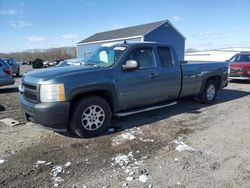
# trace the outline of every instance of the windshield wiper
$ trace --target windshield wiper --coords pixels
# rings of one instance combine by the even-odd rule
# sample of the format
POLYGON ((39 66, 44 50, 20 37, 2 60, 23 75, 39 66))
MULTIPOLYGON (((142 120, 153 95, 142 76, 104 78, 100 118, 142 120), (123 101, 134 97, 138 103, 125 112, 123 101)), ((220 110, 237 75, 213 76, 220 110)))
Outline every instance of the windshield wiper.
POLYGON ((90 63, 85 63, 82 65, 93 66, 98 66, 98 67, 100 66, 96 63, 92 63, 88 62, 90 63))

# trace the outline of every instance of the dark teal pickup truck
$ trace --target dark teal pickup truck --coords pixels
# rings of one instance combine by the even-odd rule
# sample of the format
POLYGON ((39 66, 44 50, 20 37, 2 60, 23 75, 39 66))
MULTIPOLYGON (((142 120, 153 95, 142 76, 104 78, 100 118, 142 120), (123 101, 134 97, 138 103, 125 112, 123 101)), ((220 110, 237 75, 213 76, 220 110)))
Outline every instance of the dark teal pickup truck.
POLYGON ((24 75, 20 87, 20 103, 28 119, 56 131, 72 131, 76 134, 82 137, 90 137, 102 134, 110 125, 111 118, 115 116, 124 116, 165 107, 176 104, 178 99, 185 96, 199 96, 202 102, 207 103, 211 103, 215 100, 218 90, 226 86, 228 77, 228 63, 220 62, 208 63, 200 62, 184 64, 178 60, 175 50, 169 45, 165 44, 144 42, 136 43, 125 43, 106 47, 101 47, 80 66, 74 66, 60 67, 30 72, 24 75))

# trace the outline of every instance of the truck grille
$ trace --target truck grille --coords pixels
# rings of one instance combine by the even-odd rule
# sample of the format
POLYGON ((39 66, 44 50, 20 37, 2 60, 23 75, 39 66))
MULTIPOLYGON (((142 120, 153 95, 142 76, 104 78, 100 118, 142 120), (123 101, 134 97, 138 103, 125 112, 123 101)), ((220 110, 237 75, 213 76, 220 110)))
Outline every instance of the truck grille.
POLYGON ((231 68, 230 71, 232 73, 237 73, 242 72, 242 68, 231 68))
POLYGON ((38 95, 39 97, 38 93, 39 94, 38 90, 38 86, 36 85, 25 83, 23 83, 24 92, 23 93, 24 97, 28 100, 34 103, 38 103, 38 95))

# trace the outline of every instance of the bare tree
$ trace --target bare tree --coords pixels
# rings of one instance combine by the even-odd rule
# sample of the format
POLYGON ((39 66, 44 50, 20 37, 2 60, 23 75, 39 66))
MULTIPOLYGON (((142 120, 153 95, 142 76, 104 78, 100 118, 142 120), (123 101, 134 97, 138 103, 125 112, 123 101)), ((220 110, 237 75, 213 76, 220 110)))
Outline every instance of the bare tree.
POLYGON ((0 57, 10 58, 14 58, 18 61, 32 61, 38 58, 43 60, 46 61, 54 61, 68 59, 76 58, 76 48, 74 47, 63 47, 61 48, 54 48, 48 49, 44 51, 38 52, 39 51, 29 52, 23 52, 5 53, 0 53, 0 57))

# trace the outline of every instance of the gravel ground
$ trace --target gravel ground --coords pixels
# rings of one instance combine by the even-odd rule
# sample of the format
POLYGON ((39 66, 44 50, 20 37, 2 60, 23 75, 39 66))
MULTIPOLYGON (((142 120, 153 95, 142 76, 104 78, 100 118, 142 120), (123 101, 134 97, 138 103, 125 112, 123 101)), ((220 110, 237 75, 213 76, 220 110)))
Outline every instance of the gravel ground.
MULTIPOLYGON (((250 148, 250 119, 249 115, 250 107, 250 83, 244 82, 234 82, 220 92, 215 104, 209 106, 203 105, 194 99, 181 99, 176 106, 123 118, 112 122, 115 132, 110 131, 99 137, 88 139, 81 139, 71 136, 61 135, 42 128, 25 120, 17 100, 17 86, 20 78, 16 78, 17 82, 14 86, 0 88, 0 119, 11 118, 19 121, 19 125, 11 127, 0 122, 0 187, 105 187, 172 187, 183 188, 224 187, 228 188, 239 187, 250 188, 250 160, 249 156, 250 148)), ((23 66, 23 72, 30 71, 29 66, 23 66)))

